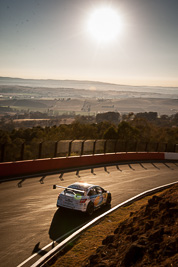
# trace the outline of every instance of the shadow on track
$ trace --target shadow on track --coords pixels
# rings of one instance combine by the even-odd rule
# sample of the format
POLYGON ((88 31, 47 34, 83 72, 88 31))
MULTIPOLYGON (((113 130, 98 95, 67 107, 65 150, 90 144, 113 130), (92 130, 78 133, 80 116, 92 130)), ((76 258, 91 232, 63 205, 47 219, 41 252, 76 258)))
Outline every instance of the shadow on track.
POLYGON ((111 208, 111 205, 106 205, 108 206, 104 206, 97 210, 96 210, 92 216, 88 216, 84 213, 77 211, 58 208, 53 217, 49 231, 49 235, 50 239, 54 241, 67 233, 84 224, 85 224, 93 219, 98 216, 105 212, 111 208))
POLYGON ((173 168, 166 163, 163 163, 166 167, 172 170, 174 170, 174 168, 173 168))
POLYGON ((39 255, 44 256, 47 252, 47 251, 40 249, 39 244, 40 246, 40 242, 38 242, 35 246, 32 252, 32 254, 37 253, 39 255))
POLYGON ((26 180, 24 179, 23 179, 17 184, 18 188, 21 188, 22 187, 22 183, 26 180))
POLYGON ((151 164, 154 165, 152 166, 159 170, 161 169, 152 162, 151 164))
POLYGON ((161 163, 171 170, 175 169, 167 164, 171 164, 170 163, 174 164, 174 166, 178 167, 178 161, 176 160, 171 160, 173 161, 168 160, 167 162, 164 160, 140 160, 136 161, 121 161, 116 164, 117 163, 112 163, 97 165, 90 166, 65 170, 65 169, 59 171, 59 170, 52 172, 53 173, 47 172, 42 175, 40 174, 34 174, 29 176, 15 177, 4 178, 0 177, 0 184, 11 181, 15 180, 19 181, 17 185, 19 187, 17 188, 22 188, 24 181, 36 177, 41 177, 39 181, 41 183, 39 184, 44 184, 45 180, 46 179, 52 175, 54 175, 59 174, 59 178, 61 181, 65 181, 63 177, 65 173, 67 173, 75 171, 78 178, 80 178, 79 172, 82 170, 87 170, 91 169, 91 174, 96 175, 96 173, 94 173, 94 169, 104 167, 104 171, 108 173, 109 175, 109 170, 108 172, 107 167, 112 166, 116 166, 117 169, 121 172, 122 172, 122 165, 128 165, 130 169, 135 170, 132 165, 140 164, 141 167, 146 170, 148 169, 142 164, 146 164, 151 163, 154 168, 160 170, 160 169, 161 168, 156 165, 157 163, 161 163))
POLYGON ((142 168, 146 170, 148 169, 141 163, 139 163, 142 168))

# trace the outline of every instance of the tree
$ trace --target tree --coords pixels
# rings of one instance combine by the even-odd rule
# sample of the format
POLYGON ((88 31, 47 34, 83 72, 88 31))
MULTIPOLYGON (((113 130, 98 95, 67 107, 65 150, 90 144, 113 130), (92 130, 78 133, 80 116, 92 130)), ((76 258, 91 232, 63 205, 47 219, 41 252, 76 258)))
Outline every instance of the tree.
POLYGON ((118 126, 118 135, 119 139, 121 139, 129 141, 137 140, 138 138, 139 133, 138 129, 137 129, 129 124, 128 122, 122 121, 118 126))
POLYGON ((112 126, 106 130, 103 136, 104 139, 117 139, 118 138, 118 134, 116 129, 114 129, 116 128, 112 126))

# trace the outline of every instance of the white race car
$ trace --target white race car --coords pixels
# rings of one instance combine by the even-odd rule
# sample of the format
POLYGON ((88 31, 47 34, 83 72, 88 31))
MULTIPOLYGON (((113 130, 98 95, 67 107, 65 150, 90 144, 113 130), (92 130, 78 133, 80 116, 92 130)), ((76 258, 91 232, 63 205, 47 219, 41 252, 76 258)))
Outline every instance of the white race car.
POLYGON ((67 187, 65 187, 54 185, 53 188, 56 189, 56 187, 62 188, 64 189, 59 195, 57 201, 57 207, 66 208, 80 211, 85 212, 89 215, 93 214, 94 210, 100 207, 105 204, 109 205, 111 202, 111 194, 110 192, 105 190, 101 187, 99 186, 81 182, 77 182, 67 187))

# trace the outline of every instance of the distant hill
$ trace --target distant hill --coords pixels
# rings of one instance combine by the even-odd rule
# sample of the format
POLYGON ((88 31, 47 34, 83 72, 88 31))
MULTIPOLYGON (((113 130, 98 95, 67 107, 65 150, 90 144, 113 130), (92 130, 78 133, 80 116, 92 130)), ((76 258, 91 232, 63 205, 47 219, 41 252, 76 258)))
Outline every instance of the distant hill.
POLYGON ((93 91, 107 91, 128 92, 132 92, 147 94, 149 93, 151 98, 151 94, 159 94, 159 95, 164 97, 164 99, 166 94, 167 96, 165 97, 172 98, 178 98, 178 87, 172 87, 150 86, 140 86, 124 85, 108 83, 101 82, 95 81, 82 81, 72 80, 68 80, 38 79, 24 79, 18 78, 4 77, 0 77, 0 85, 17 86, 38 87, 56 88, 71 89, 81 89, 93 91))

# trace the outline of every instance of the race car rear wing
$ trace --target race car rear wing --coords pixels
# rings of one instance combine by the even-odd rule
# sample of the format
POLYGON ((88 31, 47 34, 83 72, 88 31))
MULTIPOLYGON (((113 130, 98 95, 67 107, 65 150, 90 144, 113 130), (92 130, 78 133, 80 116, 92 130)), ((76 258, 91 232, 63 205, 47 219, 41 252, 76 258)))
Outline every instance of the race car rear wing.
POLYGON ((84 190, 80 190, 72 188, 66 187, 55 185, 53 185, 53 189, 60 188, 66 189, 70 191, 74 191, 82 193, 86 193, 85 192, 84 190))

